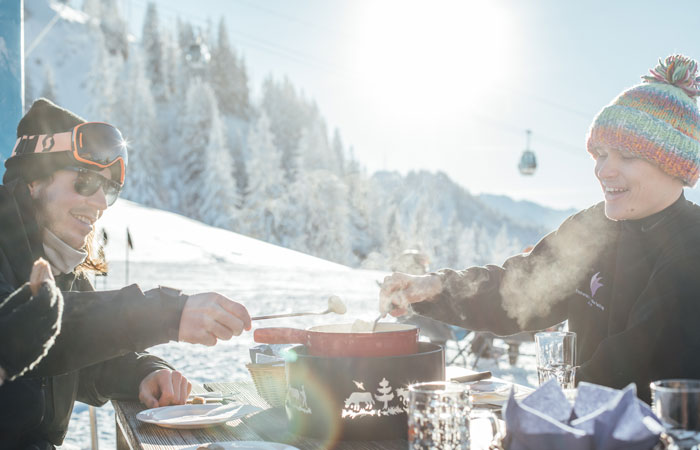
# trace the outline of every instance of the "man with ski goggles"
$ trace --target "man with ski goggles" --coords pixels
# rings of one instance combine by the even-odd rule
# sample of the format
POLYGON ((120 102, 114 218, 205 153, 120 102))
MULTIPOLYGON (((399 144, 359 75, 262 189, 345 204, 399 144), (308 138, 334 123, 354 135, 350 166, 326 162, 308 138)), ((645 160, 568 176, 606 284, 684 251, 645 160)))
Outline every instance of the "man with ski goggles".
POLYGON ((219 339, 227 340, 250 329, 250 317, 244 306, 218 293, 202 293, 188 296, 175 289, 161 287, 144 293, 136 284, 115 291, 95 292, 86 275, 95 271, 106 271, 106 265, 95 253, 91 242, 96 222, 105 210, 115 202, 124 183, 128 161, 127 145, 119 130, 106 123, 88 122, 45 99, 38 99, 18 124, 16 145, 11 156, 5 163, 6 170, 0 190, 0 319, 15 316, 26 325, 14 327, 12 339, 3 343, 0 362, 7 378, 0 389, 0 440, 11 448, 35 445, 41 449, 61 444, 65 436, 74 400, 100 406, 110 398, 137 399, 149 407, 184 403, 191 389, 190 381, 164 361, 142 351, 154 345, 174 340, 213 346, 219 339), (30 323, 22 312, 26 305, 56 305, 48 295, 60 295, 64 301, 59 327, 39 312, 30 323), (40 258, 47 259, 54 279, 47 277, 44 284, 48 289, 28 289, 33 263, 40 258), (41 360, 15 357, 27 351, 26 343, 47 339, 43 336, 55 337, 55 342, 41 360), (31 361, 31 367, 17 367, 16 361, 31 361))

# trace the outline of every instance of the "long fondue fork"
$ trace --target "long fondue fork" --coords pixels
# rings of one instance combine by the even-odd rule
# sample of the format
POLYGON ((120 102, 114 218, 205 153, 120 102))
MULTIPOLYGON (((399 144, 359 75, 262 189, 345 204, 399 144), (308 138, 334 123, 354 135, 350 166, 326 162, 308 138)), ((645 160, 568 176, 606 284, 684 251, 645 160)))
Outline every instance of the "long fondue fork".
POLYGON ((342 301, 339 297, 334 295, 328 298, 328 307, 325 311, 321 312, 306 312, 286 313, 271 315, 267 315, 251 317, 251 320, 262 320, 278 318, 291 317, 310 315, 322 315, 327 314, 333 312, 339 314, 344 314, 346 311, 346 307, 342 301))

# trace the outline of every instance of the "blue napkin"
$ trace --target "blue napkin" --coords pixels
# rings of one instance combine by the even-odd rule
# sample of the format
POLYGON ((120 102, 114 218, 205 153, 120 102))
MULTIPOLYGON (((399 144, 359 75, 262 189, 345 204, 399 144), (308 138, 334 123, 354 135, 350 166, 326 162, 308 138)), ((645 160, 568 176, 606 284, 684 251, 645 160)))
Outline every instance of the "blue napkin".
POLYGON ((503 413, 507 431, 504 447, 510 450, 540 450, 551 449, 584 450, 636 449, 650 450, 655 446, 663 429, 660 420, 655 416, 647 405, 636 397, 636 388, 633 383, 620 390, 583 382, 579 384, 575 404, 572 406, 555 380, 550 380, 523 400, 519 401, 515 400, 514 391, 511 392, 503 413))

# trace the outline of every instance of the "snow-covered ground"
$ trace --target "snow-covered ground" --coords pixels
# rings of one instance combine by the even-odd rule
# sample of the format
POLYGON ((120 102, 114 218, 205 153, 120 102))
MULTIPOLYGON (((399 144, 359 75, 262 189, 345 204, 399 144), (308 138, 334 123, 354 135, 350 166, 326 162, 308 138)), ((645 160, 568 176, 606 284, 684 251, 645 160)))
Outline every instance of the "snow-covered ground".
MULTIPOLYGON (((148 208, 120 199, 97 224, 108 232, 107 258, 110 262, 110 275, 96 280, 97 289, 115 289, 126 285, 126 227, 130 231, 135 248, 129 252, 128 283, 139 283, 144 290, 161 285, 180 288, 187 293, 217 291, 245 304, 252 315, 297 311, 323 311, 331 294, 339 295, 349 307, 346 316, 314 316, 266 321, 253 326, 288 326, 303 328, 318 324, 352 322, 356 319, 370 320, 376 317, 378 292, 377 281, 381 281, 387 273, 353 269, 202 224, 175 214, 148 208)), ((154 347, 149 351, 166 359, 195 382, 247 379, 248 350, 254 343, 250 332, 213 347, 174 343, 154 347)), ((536 377, 532 344, 525 344, 517 367, 511 367, 506 357, 480 360, 477 367, 483 370, 490 370, 501 377, 525 384, 536 384, 536 377)), ((73 414, 64 448, 90 448, 88 406, 78 403, 73 414)), ((99 447, 106 449, 115 448, 114 410, 108 405, 98 409, 99 447)), ((454 343, 448 352, 448 358, 455 352, 454 343)))

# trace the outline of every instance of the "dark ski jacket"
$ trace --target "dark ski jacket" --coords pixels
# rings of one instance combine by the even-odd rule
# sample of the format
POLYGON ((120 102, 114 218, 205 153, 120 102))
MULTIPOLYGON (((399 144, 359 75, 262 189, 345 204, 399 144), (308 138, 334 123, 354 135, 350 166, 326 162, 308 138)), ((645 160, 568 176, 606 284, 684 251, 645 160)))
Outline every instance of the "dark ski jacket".
MULTIPOLYGON (((169 288, 159 288, 143 293, 137 285, 131 285, 119 290, 95 292, 88 278, 71 273, 56 276, 56 284, 63 299, 63 313, 60 331, 54 344, 34 368, 21 377, 0 386, 0 449, 37 447, 41 449, 61 444, 65 436, 75 400, 98 406, 111 399, 137 399, 140 381, 152 371, 171 367, 159 358, 143 352, 148 347, 177 339, 180 317, 187 297, 169 288)), ((6 311, 16 310, 19 304, 31 297, 27 284, 34 260, 41 256, 45 258, 40 232, 27 186, 16 181, 0 186, 0 306, 0 319, 6 311)), ((13 371, 22 370, 17 361, 28 360, 23 355, 27 348, 22 344, 47 334, 41 327, 51 327, 51 321, 38 316, 34 322, 24 315, 22 327, 13 327, 13 337, 0 332, 0 367, 8 367, 13 371)), ((52 295, 46 288, 37 295, 52 295)), ((38 298, 39 302, 48 302, 48 298, 38 298)))
POLYGON ((569 329, 577 333, 577 379, 620 389, 632 382, 636 383, 639 398, 650 402, 650 381, 672 378, 700 378, 700 239, 700 208, 681 196, 676 202, 661 212, 639 220, 612 221, 605 217, 603 202, 569 217, 557 230, 544 237, 530 253, 512 256, 501 266, 474 267, 460 271, 445 269, 435 273, 441 277, 444 289, 436 298, 413 305, 417 313, 474 330, 490 331, 500 335, 509 335, 520 331, 544 329, 568 319, 569 329))

